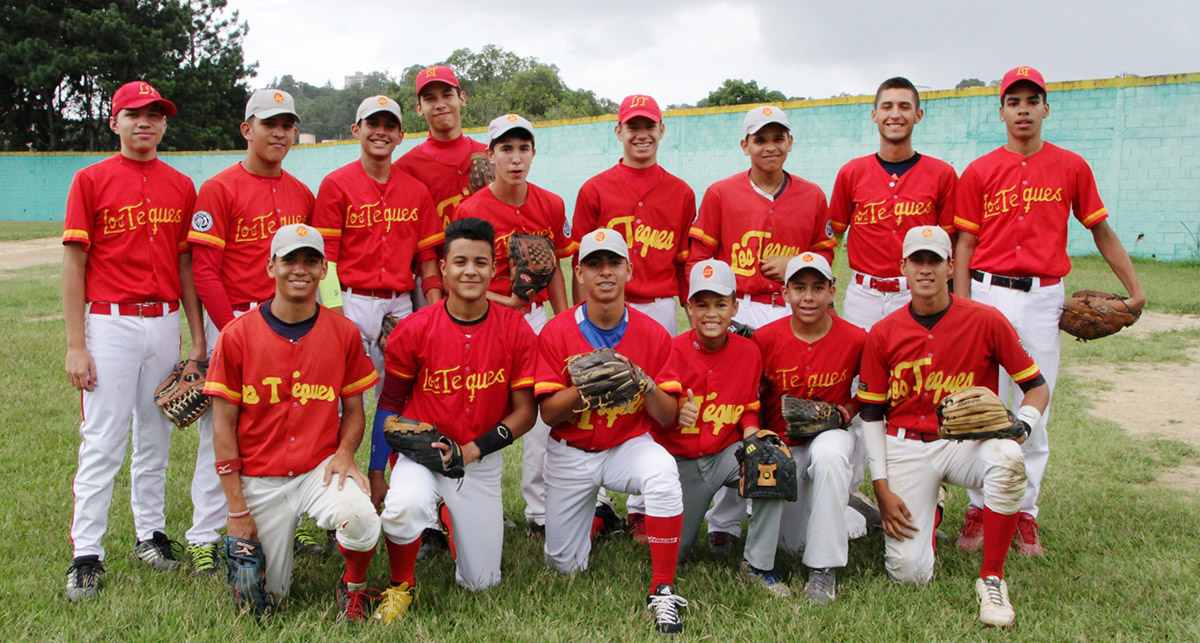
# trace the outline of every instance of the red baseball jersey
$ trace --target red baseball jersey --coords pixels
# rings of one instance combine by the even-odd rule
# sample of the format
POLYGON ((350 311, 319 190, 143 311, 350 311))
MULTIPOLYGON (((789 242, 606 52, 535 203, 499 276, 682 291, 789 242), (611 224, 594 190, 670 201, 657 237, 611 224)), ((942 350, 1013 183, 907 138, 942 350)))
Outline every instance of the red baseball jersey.
MULTIPOLYGON (((230 304, 261 303, 272 297, 275 291, 275 282, 267 275, 266 264, 270 257, 270 243, 277 229, 286 225, 311 222, 314 198, 309 188, 286 171, 277 177, 258 176, 245 170, 239 161, 202 184, 196 202, 187 242, 217 251, 222 256, 218 276, 230 304)), ((205 277, 197 273, 197 280, 205 277)))
POLYGON ((709 351, 699 343, 694 330, 689 330, 672 339, 671 366, 679 378, 684 397, 679 402, 686 402, 686 390, 691 390, 699 407, 698 419, 695 426, 681 427, 676 424, 664 428, 654 423, 652 432, 653 438, 673 455, 692 459, 717 453, 741 439, 745 429, 759 426, 759 410, 758 385, 762 370, 762 358, 754 341, 731 333, 725 345, 716 351, 709 351))
POLYGON ((338 277, 343 287, 392 290, 406 293, 415 287, 413 271, 416 262, 437 258, 433 249, 443 241, 444 234, 428 190, 424 185, 406 173, 392 168, 386 184, 379 183, 365 172, 360 161, 356 160, 327 175, 320 185, 311 222, 324 236, 326 260, 337 263, 338 277))
POLYGON ((385 368, 389 374, 413 382, 412 391, 404 410, 404 416, 433 424, 456 443, 465 444, 488 432, 511 411, 510 391, 533 386, 536 361, 536 336, 519 313, 503 306, 490 305, 485 320, 473 325, 459 324, 450 319, 443 300, 415 313, 402 321, 387 345, 385 368))
POLYGON ((909 307, 901 308, 872 327, 864 349, 857 398, 863 402, 888 405, 885 412, 889 425, 925 433, 937 433, 938 421, 935 410, 944 395, 973 386, 984 386, 996 392, 1000 365, 1019 383, 1029 381, 1041 373, 1020 342, 1017 333, 1001 312, 994 307, 951 295, 951 306, 931 331, 915 321, 909 307))
MULTIPOLYGON (((473 217, 490 222, 495 230, 495 251, 496 270, 488 290, 504 296, 511 295, 511 275, 508 257, 508 239, 514 234, 527 234, 547 237, 554 243, 559 259, 572 255, 579 246, 566 235, 565 205, 562 198, 529 182, 526 201, 519 206, 512 206, 499 200, 490 188, 481 189, 454 209, 451 220, 473 217)), ((533 302, 544 302, 549 300, 549 290, 544 290, 534 297, 533 302)))
POLYGON ((359 331, 353 322, 321 306, 314 327, 295 343, 274 333, 258 308, 232 321, 219 334, 203 391, 240 407, 237 428, 239 454, 243 461, 244 476, 294 476, 306 473, 336 451, 339 443, 339 398, 349 398, 373 387, 379 378, 363 350, 359 331))
MULTIPOLYGON (((583 411, 552 427, 550 436, 587 451, 607 450, 648 431, 655 422, 644 409, 644 398, 640 397, 627 407, 583 411)), ((582 303, 557 315, 547 323, 539 335, 535 393, 539 397, 562 390, 572 385, 565 366, 568 357, 594 350, 580 330, 579 324, 583 317, 582 303)), ((648 316, 626 306, 627 326, 623 338, 613 349, 644 370, 662 390, 675 395, 682 393, 680 383, 670 364, 671 338, 664 328, 648 316)))
POLYGON ((816 184, 789 174, 787 188, 775 201, 769 200, 754 189, 747 172, 742 172, 709 186, 701 203, 697 219, 689 231, 693 241, 689 263, 715 258, 730 264, 736 277, 738 294, 756 295, 778 293, 782 284, 763 275, 759 269, 759 261, 779 256, 795 256, 807 251, 817 252, 832 263, 836 243, 824 193, 816 184))
POLYGON ((68 194, 62 243, 79 243, 88 254, 85 271, 85 299, 90 302, 135 303, 179 301, 181 294, 177 255, 188 250, 186 217, 190 216, 196 197, 194 185, 190 179, 160 160, 139 162, 119 154, 76 172, 68 194))
POLYGON ((436 211, 441 220, 442 230, 452 220, 451 215, 458 204, 470 195, 469 180, 472 154, 486 154, 487 146, 464 135, 454 141, 444 142, 430 137, 423 143, 410 150, 393 164, 393 168, 406 172, 424 184, 430 192, 434 201, 436 211))
POLYGON ((1109 215, 1100 198, 1091 168, 1080 155, 1046 142, 1040 151, 1028 157, 1011 152, 1002 147, 972 162, 964 172, 957 186, 955 227, 978 236, 970 268, 1008 276, 1063 277, 1070 271, 1071 263, 1066 252, 1069 217, 1073 208, 1075 217, 1089 230, 1109 215))
POLYGON ((847 255, 850 269, 880 278, 896 278, 901 276, 900 264, 904 236, 908 229, 916 226, 937 225, 949 232, 954 232, 954 193, 957 176, 952 166, 935 158, 922 155, 910 169, 898 178, 886 171, 880 164, 876 155, 872 154, 848 162, 838 171, 828 210, 835 232, 847 232, 847 255))
POLYGON ((688 231, 696 216, 695 193, 685 182, 656 165, 649 169, 657 171, 658 180, 645 192, 639 192, 624 174, 637 171, 619 164, 591 178, 580 187, 570 230, 576 240, 600 227, 618 230, 629 244, 631 262, 634 268, 633 277, 626 285, 626 296, 629 301, 647 301, 655 298, 676 296, 679 292, 677 273, 688 258, 688 231))
POLYGON ((774 321, 756 330, 753 337, 763 356, 762 386, 761 391, 763 427, 776 432, 790 444, 795 444, 784 436, 786 425, 780 411, 782 394, 790 394, 800 398, 821 400, 841 405, 849 403, 853 398, 852 382, 857 375, 868 333, 859 327, 836 316, 831 316, 832 324, 827 334, 815 342, 809 343, 797 338, 792 330, 790 317, 774 321))

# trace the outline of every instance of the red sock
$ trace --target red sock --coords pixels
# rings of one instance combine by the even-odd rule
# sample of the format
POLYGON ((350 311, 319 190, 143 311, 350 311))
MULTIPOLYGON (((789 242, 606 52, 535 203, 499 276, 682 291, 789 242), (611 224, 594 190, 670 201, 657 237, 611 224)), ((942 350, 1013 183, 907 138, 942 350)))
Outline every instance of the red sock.
POLYGON ((338 547, 346 564, 346 570, 342 578, 343 583, 361 583, 365 582, 368 568, 374 553, 374 549, 367 551, 355 551, 347 549, 339 542, 338 547))
POLYGON ((935 510, 935 516, 934 533, 931 535, 933 548, 936 552, 937 540, 937 530, 940 526, 943 516, 943 508, 939 506, 935 510))
POLYGON ((408 583, 410 587, 415 586, 415 565, 417 556, 421 543, 421 539, 419 535, 413 542, 403 545, 392 542, 389 538, 385 538, 386 546, 388 553, 391 578, 391 584, 396 585, 403 583, 408 583))
POLYGON ((983 526, 984 536, 983 557, 980 578, 994 575, 1003 578, 1003 567, 1016 530, 1018 514, 1005 515, 994 512, 990 508, 984 507, 983 512, 983 526))
POLYGON ((457 558, 455 544, 453 536, 453 530, 450 512, 447 505, 443 503, 439 509, 439 518, 445 527, 447 534, 447 538, 451 555, 455 561, 457 558))
POLYGON ((652 567, 651 594, 655 591, 660 584, 674 584, 682 522, 682 513, 669 517, 661 517, 646 515, 645 520, 647 538, 650 550, 652 567))
POLYGON ((597 536, 603 531, 604 523, 602 519, 598 517, 593 517, 592 527, 590 533, 590 540, 594 542, 597 536))

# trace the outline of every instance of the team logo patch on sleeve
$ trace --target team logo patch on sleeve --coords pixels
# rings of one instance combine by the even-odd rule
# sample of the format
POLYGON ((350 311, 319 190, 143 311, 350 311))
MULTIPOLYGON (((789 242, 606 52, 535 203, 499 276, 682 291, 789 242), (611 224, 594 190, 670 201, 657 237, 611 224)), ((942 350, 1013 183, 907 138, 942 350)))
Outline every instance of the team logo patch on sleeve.
POLYGON ((213 224, 213 219, 211 214, 206 211, 198 211, 193 215, 191 224, 193 229, 199 232, 206 232, 212 228, 213 224))
POLYGON ((571 219, 567 218, 564 222, 562 228, 562 232, 565 238, 569 239, 571 237, 572 229, 572 224, 571 219))
POLYGON ((825 234, 827 238, 833 238, 834 234, 833 226, 831 220, 827 222, 825 228, 825 234))

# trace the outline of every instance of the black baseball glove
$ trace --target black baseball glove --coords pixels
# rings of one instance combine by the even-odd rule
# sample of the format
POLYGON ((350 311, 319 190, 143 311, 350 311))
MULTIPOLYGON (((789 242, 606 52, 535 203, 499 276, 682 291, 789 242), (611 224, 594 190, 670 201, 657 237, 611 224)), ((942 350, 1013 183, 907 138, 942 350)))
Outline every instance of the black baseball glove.
POLYGON ((462 478, 465 474, 463 456, 459 445, 439 431, 434 425, 395 415, 389 415, 384 422, 384 439, 394 452, 422 465, 436 473, 452 479, 462 478), (450 463, 444 463, 443 451, 432 446, 436 442, 450 446, 450 463))
POLYGON ((781 499, 789 501, 796 500, 798 493, 797 467, 788 447, 775 432, 767 430, 760 430, 755 434, 744 439, 742 444, 734 454, 741 468, 741 478, 739 488, 739 495, 744 498, 757 499, 781 499))

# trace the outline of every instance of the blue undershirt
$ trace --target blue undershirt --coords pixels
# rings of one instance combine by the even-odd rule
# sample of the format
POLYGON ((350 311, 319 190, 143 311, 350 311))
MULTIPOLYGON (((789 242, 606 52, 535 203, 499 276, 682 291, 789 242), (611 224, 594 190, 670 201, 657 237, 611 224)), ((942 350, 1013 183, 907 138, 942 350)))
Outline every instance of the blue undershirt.
POLYGON ((597 326, 588 319, 586 312, 587 303, 585 302, 576 310, 575 319, 577 324, 584 337, 592 347, 597 349, 605 347, 614 348, 622 339, 627 328, 629 314, 626 308, 621 320, 614 328, 604 329, 597 326))

